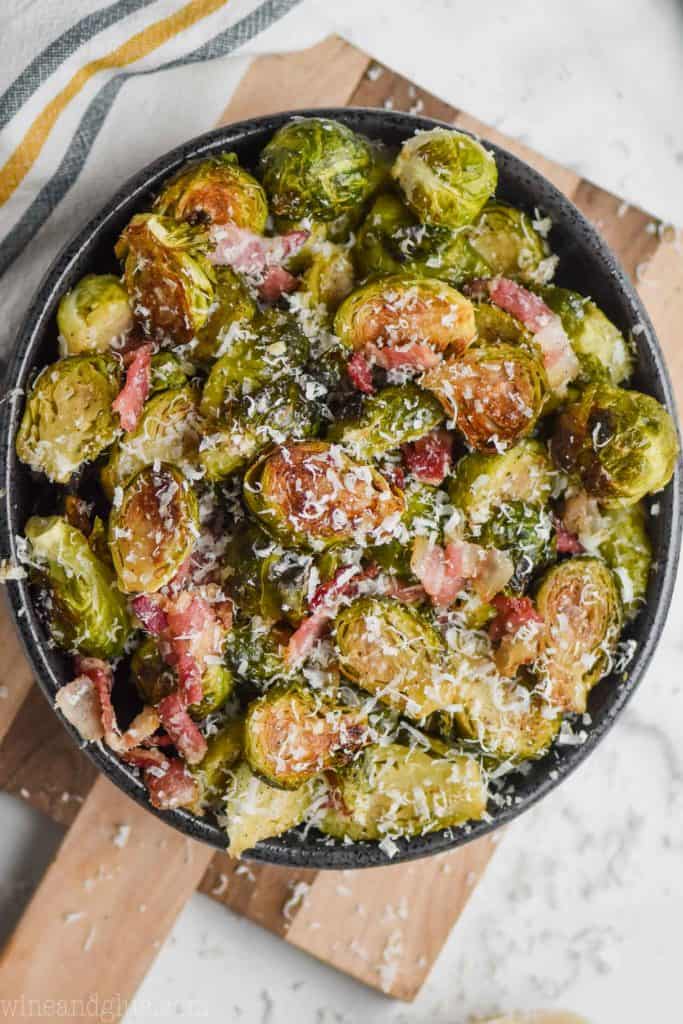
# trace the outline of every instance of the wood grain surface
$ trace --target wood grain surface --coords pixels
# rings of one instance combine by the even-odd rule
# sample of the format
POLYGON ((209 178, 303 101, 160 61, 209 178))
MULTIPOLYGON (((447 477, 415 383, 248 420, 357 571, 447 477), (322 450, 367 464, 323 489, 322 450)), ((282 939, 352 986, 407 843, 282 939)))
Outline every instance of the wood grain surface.
MULTIPOLYGON (((196 889, 282 937, 287 942, 394 997, 409 1000, 416 995, 496 846, 488 837, 457 851, 419 862, 357 872, 313 872, 236 861, 177 835, 101 778, 74 745, 31 682, 31 675, 4 605, 0 610, 0 649, 4 668, 0 680, 0 788, 21 797, 69 829, 55 858, 3 952, 0 964, 0 992, 55 999, 59 994, 131 997, 188 896, 196 889), (129 894, 144 891, 145 911, 129 894), (124 956, 121 937, 131 944, 124 956)), ((683 402, 683 349, 676 338, 683 318, 683 265, 676 234, 649 216, 417 87, 334 36, 306 52, 254 60, 221 118, 221 123, 303 106, 347 105, 376 106, 422 113, 471 130, 511 150, 541 171, 569 196, 598 227, 635 281, 659 333, 679 400, 683 402)))

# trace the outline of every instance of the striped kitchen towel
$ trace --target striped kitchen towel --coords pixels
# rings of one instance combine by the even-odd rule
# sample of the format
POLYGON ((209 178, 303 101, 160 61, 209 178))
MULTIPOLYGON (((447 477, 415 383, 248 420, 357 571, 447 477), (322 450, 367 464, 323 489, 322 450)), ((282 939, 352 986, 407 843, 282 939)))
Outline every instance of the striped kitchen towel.
POLYGON ((323 37, 325 27, 293 0, 119 0, 107 4, 97 0, 5 0, 0 6, 0 37, 3 41, 3 60, 0 69, 0 285, 3 313, 0 330, 0 356, 7 353, 21 318, 40 279, 59 249, 131 174, 174 145, 209 128, 216 122, 254 54, 304 47, 323 37))

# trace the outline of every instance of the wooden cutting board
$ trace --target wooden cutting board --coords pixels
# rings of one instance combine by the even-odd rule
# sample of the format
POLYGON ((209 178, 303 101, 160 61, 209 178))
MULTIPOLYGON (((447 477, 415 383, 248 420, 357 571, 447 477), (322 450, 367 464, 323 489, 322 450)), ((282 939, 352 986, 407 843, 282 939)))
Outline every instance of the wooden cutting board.
MULTIPOLYGON (((486 837, 454 852, 419 862, 355 872, 314 872, 236 861, 179 835, 114 788, 75 747, 37 690, 4 606, 0 610, 0 787, 32 804, 66 827, 65 837, 0 957, 0 993, 4 998, 85 999, 96 989, 101 1000, 117 994, 120 1004, 132 997, 187 899, 196 889, 282 937, 285 941, 395 998, 414 999, 493 853, 497 837, 486 837), (109 955, 118 937, 124 935, 127 942, 117 944, 117 959, 109 955), (131 891, 143 894, 144 903, 129 900, 131 891)), ((637 284, 664 346, 679 401, 683 398, 683 347, 677 344, 677 332, 683 320, 683 261, 674 230, 420 89, 339 38, 332 37, 309 50, 290 55, 258 58, 250 67, 221 119, 221 124, 289 108, 342 105, 375 106, 422 113, 465 128, 506 147, 545 174, 597 225, 637 284)))

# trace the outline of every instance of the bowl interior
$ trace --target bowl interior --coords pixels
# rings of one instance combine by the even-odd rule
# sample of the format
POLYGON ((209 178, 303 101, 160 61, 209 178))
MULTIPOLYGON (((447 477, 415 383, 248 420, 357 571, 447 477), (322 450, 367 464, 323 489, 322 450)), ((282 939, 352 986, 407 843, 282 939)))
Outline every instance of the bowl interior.
MULTIPOLYGON (((647 604, 624 634, 638 645, 626 672, 606 677, 590 694, 589 715, 581 726, 586 738, 581 744, 556 745, 547 756, 506 780, 514 784, 514 799, 504 799, 491 809, 491 820, 410 840, 399 840, 394 862, 436 853, 474 839, 512 819, 555 786, 592 750, 627 700, 643 674, 663 626, 673 585, 680 541, 678 468, 675 480, 655 499, 660 511, 650 524, 656 565, 650 580, 647 604)), ((112 247, 131 215, 147 208, 160 183, 187 160, 227 149, 235 151, 243 164, 253 168, 260 150, 278 127, 292 115, 286 113, 241 123, 203 135, 170 152, 135 176, 60 254, 48 273, 25 319, 8 373, 7 388, 26 389, 34 371, 57 357, 55 313, 60 296, 87 272, 119 271, 112 247)), ((635 292, 610 250, 578 210, 546 179, 508 152, 492 145, 499 171, 498 196, 531 213, 536 209, 552 218, 551 245, 560 258, 557 283, 591 296, 625 334, 636 328, 637 366, 632 385, 653 395, 674 412, 671 388, 652 326, 635 292)), ((2 405, 0 473, 4 490, 0 541, 2 557, 17 558, 16 537, 44 495, 14 453, 14 439, 23 404, 19 391, 2 405)), ((333 845, 310 831, 306 836, 295 833, 262 842, 251 856, 280 864, 341 869, 387 863, 386 855, 375 844, 333 845)), ((36 616, 25 581, 13 582, 8 587, 13 613, 42 688, 49 701, 70 673, 66 659, 47 645, 45 632, 36 616)), ((323 111, 298 111, 301 115, 323 113, 393 147, 418 130, 430 129, 439 122, 388 111, 337 108, 323 111)), ((92 744, 86 752, 116 784, 148 808, 145 789, 139 779, 106 748, 92 744)), ((224 848, 225 833, 212 819, 199 819, 183 811, 159 812, 149 809, 186 834, 224 848)))

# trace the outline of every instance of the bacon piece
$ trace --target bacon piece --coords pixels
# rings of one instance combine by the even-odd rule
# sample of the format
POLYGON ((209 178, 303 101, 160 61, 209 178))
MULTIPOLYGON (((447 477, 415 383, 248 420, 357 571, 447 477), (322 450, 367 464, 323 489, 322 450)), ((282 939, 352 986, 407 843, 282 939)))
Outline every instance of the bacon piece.
POLYGON ((160 598, 149 595, 141 595, 132 600, 133 610, 147 632, 155 635, 159 635, 168 627, 167 618, 162 606, 160 598))
POLYGON ((416 342, 412 342, 405 345, 393 347, 388 345, 380 347, 372 343, 365 346, 362 351, 369 362, 387 370, 401 369, 405 368, 424 369, 432 368, 441 361, 442 356, 434 351, 429 345, 416 342))
POLYGON ((489 626, 489 637, 497 647, 493 657, 500 674, 511 678, 522 665, 532 663, 538 655, 544 624, 544 620, 528 597, 513 597, 500 594, 491 601, 498 613, 489 626))
POLYGON ((189 764, 195 764, 202 760, 207 748, 206 741, 195 723, 189 715, 181 695, 177 693, 173 693, 161 701, 158 706, 158 713, 159 719, 179 752, 189 764))
POLYGON ((262 236, 233 224, 215 225, 211 228, 211 236, 215 246, 214 250, 209 256, 210 261, 217 265, 229 265, 236 271, 253 278, 260 286, 261 297, 267 301, 275 301, 282 293, 294 290, 298 284, 297 279, 283 268, 282 264, 301 249, 311 234, 305 230, 296 230, 283 235, 271 237, 262 236))
POLYGON ((491 602, 498 613, 489 626, 489 635, 492 642, 496 643, 500 641, 504 635, 517 633, 521 628, 531 623, 542 625, 544 621, 543 617, 539 614, 530 598, 526 596, 518 597, 499 594, 491 602))
POLYGON ((290 638, 285 655, 285 660, 288 665, 299 664, 306 657, 325 630, 329 621, 334 618, 342 601, 356 596, 362 583, 376 577, 379 571, 377 566, 372 565, 363 571, 359 566, 345 566, 340 568, 329 581, 319 586, 312 596, 309 602, 310 615, 305 618, 290 638))
POLYGON ((446 429, 436 429, 415 441, 402 445, 402 451, 404 460, 407 468, 414 478, 423 484, 440 485, 448 474, 452 463, 453 437, 446 429))
POLYGON ((453 541, 444 548, 424 537, 417 537, 414 542, 411 560, 411 568, 434 603, 440 606, 450 605, 466 585, 470 584, 483 601, 488 601, 505 586, 513 574, 514 566, 508 554, 494 549, 489 549, 464 541, 453 541))
POLYGON ((578 537, 566 528, 561 521, 556 519, 555 521, 556 539, 556 548, 559 554, 581 554, 585 550, 578 537))
POLYGON ((55 705, 62 713, 65 719, 74 727, 85 742, 92 742, 102 739, 104 734, 100 704, 96 687, 88 675, 80 675, 60 688, 55 698, 55 705))
POLYGON ((354 386, 364 394, 373 394, 375 390, 373 383, 372 367, 360 350, 356 350, 351 357, 347 365, 347 372, 354 386))
POLYGON ((282 267, 271 267, 266 271, 262 282, 259 287, 259 295, 265 302, 274 303, 284 294, 294 292, 299 286, 299 280, 297 278, 282 267))
POLYGON ((112 409, 119 414, 122 428, 127 432, 134 430, 137 424, 145 402, 149 394, 151 383, 151 366, 152 344, 143 344, 135 350, 128 365, 125 383, 119 394, 112 404, 112 409))
POLYGON ((121 733, 111 698, 113 675, 110 665, 100 659, 77 656, 75 662, 77 677, 59 690, 55 702, 67 719, 87 742, 103 739, 110 748, 119 753, 136 746, 153 735, 159 726, 159 717, 153 708, 145 706, 125 732, 121 733))
POLYGON ((383 592, 388 596, 396 599, 406 604, 416 604, 423 603, 427 598, 427 594, 424 588, 421 584, 406 584, 391 576, 383 592))
POLYGON ((143 778, 148 791, 151 804, 158 809, 167 810, 194 805, 199 798, 199 786, 181 759, 176 757, 167 757, 153 748, 149 751, 137 750, 129 760, 143 769, 143 778))

